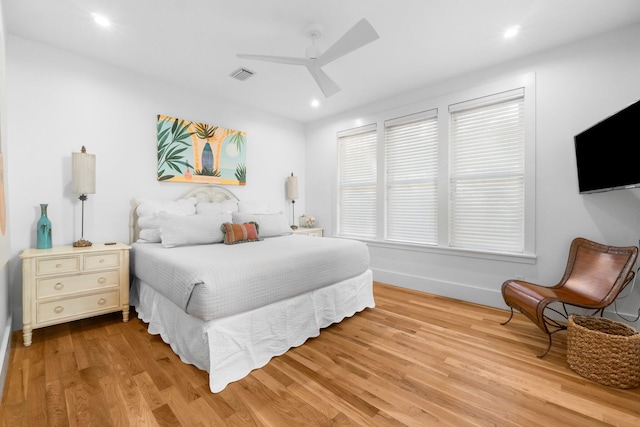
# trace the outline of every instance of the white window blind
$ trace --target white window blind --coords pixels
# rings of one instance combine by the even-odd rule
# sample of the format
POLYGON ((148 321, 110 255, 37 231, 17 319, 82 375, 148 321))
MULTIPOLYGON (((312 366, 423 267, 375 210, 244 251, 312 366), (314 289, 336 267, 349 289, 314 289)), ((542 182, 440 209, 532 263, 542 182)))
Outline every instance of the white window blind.
POLYGON ((410 243, 427 244, 437 244, 438 236, 438 187, 437 183, 438 173, 438 154, 437 109, 409 116, 385 121, 386 196, 386 240, 410 243))
POLYGON ((450 107, 451 121, 450 215, 449 219, 450 247, 517 253, 524 252, 524 172, 525 150, 524 125, 524 92, 521 89, 450 107))
POLYGON ((347 237, 366 238, 372 239, 376 238, 377 176, 377 148, 376 125, 372 125, 338 133, 338 167, 339 171, 338 212, 338 235, 347 237))

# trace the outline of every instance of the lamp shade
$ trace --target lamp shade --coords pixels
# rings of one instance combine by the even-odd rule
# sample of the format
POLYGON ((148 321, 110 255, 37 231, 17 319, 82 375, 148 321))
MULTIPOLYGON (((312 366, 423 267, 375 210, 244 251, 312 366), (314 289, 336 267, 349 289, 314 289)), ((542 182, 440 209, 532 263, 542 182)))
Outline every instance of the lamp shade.
POLYGON ((80 153, 74 152, 72 154, 72 190, 74 194, 95 194, 96 190, 96 155, 86 153, 84 145, 80 153))
POLYGON ((286 196, 288 200, 294 200, 298 198, 298 181, 297 177, 293 175, 293 173, 287 178, 286 185, 286 196))

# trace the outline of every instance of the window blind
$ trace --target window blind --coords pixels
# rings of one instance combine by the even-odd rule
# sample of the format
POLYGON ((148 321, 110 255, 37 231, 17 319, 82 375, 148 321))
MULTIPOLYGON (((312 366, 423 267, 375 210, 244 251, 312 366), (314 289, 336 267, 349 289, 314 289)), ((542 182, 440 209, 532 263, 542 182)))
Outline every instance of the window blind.
POLYGON ((524 92, 520 90, 485 99, 474 100, 472 105, 459 105, 451 108, 450 183, 450 215, 449 220, 450 246, 463 248, 518 253, 524 252, 524 159, 525 149, 524 126, 524 92))
POLYGON ((338 171, 339 175, 338 208, 338 236, 375 239, 377 233, 376 220, 377 194, 377 150, 376 125, 371 125, 364 127, 338 133, 338 171))
POLYGON ((386 195, 386 240, 410 243, 427 244, 437 244, 438 226, 437 182, 438 172, 438 150, 437 109, 431 111, 391 120, 385 122, 386 195))

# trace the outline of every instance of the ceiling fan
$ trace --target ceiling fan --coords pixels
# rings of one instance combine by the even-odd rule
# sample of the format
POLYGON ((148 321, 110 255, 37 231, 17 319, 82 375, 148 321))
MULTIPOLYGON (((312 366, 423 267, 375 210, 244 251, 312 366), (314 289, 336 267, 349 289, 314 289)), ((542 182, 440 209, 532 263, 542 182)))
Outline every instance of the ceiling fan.
POLYGON ((310 27, 307 33, 312 40, 312 44, 306 50, 304 58, 259 55, 237 54, 238 58, 264 61, 285 64, 305 66, 308 70, 320 88, 326 98, 340 91, 340 87, 320 68, 331 62, 359 48, 376 40, 380 37, 375 30, 366 19, 362 19, 349 30, 336 42, 322 54, 314 43, 322 35, 320 27, 316 25, 310 27))

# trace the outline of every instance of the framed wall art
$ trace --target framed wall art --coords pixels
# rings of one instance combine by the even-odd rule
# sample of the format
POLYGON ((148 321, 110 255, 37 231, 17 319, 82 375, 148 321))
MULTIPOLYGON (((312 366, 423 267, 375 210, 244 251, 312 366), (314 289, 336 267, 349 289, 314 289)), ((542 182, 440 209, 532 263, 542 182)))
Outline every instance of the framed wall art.
POLYGON ((204 123, 195 122, 163 115, 157 115, 157 177, 158 181, 209 183, 228 185, 246 185, 246 132, 229 129, 204 123))

